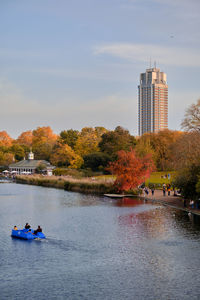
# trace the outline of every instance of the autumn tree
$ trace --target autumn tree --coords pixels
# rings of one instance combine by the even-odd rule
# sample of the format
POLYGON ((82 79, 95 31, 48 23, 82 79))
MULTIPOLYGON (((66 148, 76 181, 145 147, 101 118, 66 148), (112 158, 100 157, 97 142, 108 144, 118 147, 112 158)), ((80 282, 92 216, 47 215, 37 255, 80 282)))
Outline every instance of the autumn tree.
POLYGON ((200 132, 195 131, 193 132, 189 132, 182 134, 178 140, 173 144, 171 149, 172 153, 172 161, 175 169, 179 169, 178 170, 186 168, 192 165, 200 165, 200 132))
POLYGON ((170 130, 166 129, 166 130, 159 131, 158 133, 152 134, 152 139, 151 144, 153 149, 154 149, 156 160, 156 165, 157 169, 162 171, 167 170, 171 170, 172 168, 172 162, 173 158, 171 149, 172 145, 177 141, 182 134, 182 132, 170 130))
POLYGON ((120 192, 130 190, 135 188, 143 182, 145 181, 145 179, 149 177, 154 168, 154 164, 152 159, 150 155, 146 155, 144 158, 137 157, 135 151, 132 149, 131 151, 127 152, 123 150, 119 151, 118 154, 118 159, 114 162, 110 163, 110 165, 109 169, 116 177, 115 185, 120 192))
POLYGON ((101 138, 99 145, 100 151, 112 156, 112 158, 116 158, 117 154, 118 151, 123 150, 128 151, 132 148, 134 148, 136 144, 136 140, 135 137, 130 135, 129 131, 119 126, 117 127, 116 127, 114 131, 109 131, 103 134, 101 138))
POLYGON ((48 126, 49 127, 39 127, 35 130, 33 130, 33 137, 32 148, 35 155, 35 158, 38 159, 49 160, 50 158, 51 153, 55 144, 57 140, 57 135, 53 133, 52 129, 48 126))
POLYGON ((183 129, 184 129, 187 131, 196 131, 200 132, 200 99, 199 99, 196 104, 194 104, 190 105, 188 109, 186 111, 185 116, 183 120, 181 125, 183 129))
POLYGON ((15 160, 19 161, 23 159, 25 156, 25 152, 23 147, 17 144, 15 144, 10 147, 10 152, 13 153, 15 160))
POLYGON ((77 141, 79 132, 77 130, 69 129, 71 130, 67 130, 61 131, 60 135, 59 140, 61 143, 69 145, 72 149, 74 149, 76 142, 77 141))
POLYGON ((16 142, 21 145, 25 145, 29 147, 33 146, 32 145, 33 138, 33 134, 31 130, 27 131, 26 131, 20 134, 21 135, 17 138, 16 142))
POLYGON ((82 157, 85 155, 95 152, 98 152, 99 150, 98 143, 99 145, 99 138, 97 135, 97 133, 94 128, 90 127, 86 127, 82 129, 78 137, 76 144, 74 148, 75 152, 82 157))
POLYGON ((195 130, 190 132, 186 132, 180 136, 180 138, 174 144, 172 149, 173 155, 173 160, 174 166, 177 171, 175 180, 174 185, 181 190, 181 195, 186 198, 191 199, 198 199, 200 194, 199 192, 200 184, 200 132, 195 130))
POLYGON ((140 137, 137 142, 135 149, 137 156, 142 157, 146 156, 147 154, 151 154, 154 161, 155 163, 156 161, 156 154, 155 149, 152 144, 153 134, 151 133, 146 133, 140 137))
POLYGON ((102 135, 108 132, 109 131, 105 128, 100 126, 96 126, 98 127, 95 127, 95 131, 98 138, 99 138, 99 142, 100 142, 102 135))
POLYGON ((37 127, 37 129, 33 130, 33 144, 37 144, 39 142, 48 142, 50 144, 55 144, 55 143, 57 139, 57 135, 53 133, 53 132, 50 126, 45 127, 45 126, 43 127, 37 127))
POLYGON ((0 146, 5 146, 10 147, 12 145, 12 141, 13 141, 11 137, 10 137, 6 131, 0 131, 0 146))
POLYGON ((155 133, 146 133, 139 138, 137 142, 137 144, 135 148, 137 154, 141 157, 145 156, 148 153, 152 155, 152 158, 155 164, 157 169, 161 171, 174 169, 173 168, 173 158, 172 147, 173 145, 179 138, 183 133, 182 132, 169 130, 166 129, 155 133))
POLYGON ((13 154, 11 153, 5 153, 1 151, 0 152, 0 166, 3 167, 8 167, 9 165, 10 164, 14 162, 13 159, 13 154))
POLYGON ((65 144, 57 143, 54 147, 53 151, 50 158, 51 163, 59 167, 66 167, 75 168, 80 168, 83 163, 83 159, 78 155, 74 152, 74 151, 69 145, 65 144))

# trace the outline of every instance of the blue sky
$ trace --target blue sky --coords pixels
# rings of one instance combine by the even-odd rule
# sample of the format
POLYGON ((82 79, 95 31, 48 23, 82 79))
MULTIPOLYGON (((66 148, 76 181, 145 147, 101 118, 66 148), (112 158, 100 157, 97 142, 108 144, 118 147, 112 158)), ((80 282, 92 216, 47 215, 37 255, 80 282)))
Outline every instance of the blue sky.
POLYGON ((149 67, 151 58, 152 64, 155 60, 158 67, 166 73, 169 87, 169 128, 178 130, 186 108, 200 98, 200 0, 194 0, 41 0, 0 0, 0 130, 6 130, 14 139, 23 131, 33 129, 39 126, 51 126, 55 133, 71 128, 79 130, 86 126, 103 126, 109 129, 114 129, 118 124, 128 129, 132 134, 137 135, 137 86, 139 82, 139 75, 149 67))

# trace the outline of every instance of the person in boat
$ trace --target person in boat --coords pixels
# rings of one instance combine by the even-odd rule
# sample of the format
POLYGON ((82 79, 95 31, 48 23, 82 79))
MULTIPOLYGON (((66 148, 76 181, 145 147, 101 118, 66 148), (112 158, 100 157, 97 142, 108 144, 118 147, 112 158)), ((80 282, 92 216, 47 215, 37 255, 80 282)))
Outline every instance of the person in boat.
POLYGON ((18 230, 17 226, 14 226, 14 230, 18 230))
POLYGON ((29 230, 25 232, 26 234, 31 233, 32 233, 31 229, 27 229, 29 230))
POLYGON ((39 224, 38 227, 34 232, 34 234, 37 234, 38 232, 42 232, 42 229, 39 224))
POLYGON ((30 229, 31 227, 28 222, 27 224, 26 222, 25 229, 30 229))

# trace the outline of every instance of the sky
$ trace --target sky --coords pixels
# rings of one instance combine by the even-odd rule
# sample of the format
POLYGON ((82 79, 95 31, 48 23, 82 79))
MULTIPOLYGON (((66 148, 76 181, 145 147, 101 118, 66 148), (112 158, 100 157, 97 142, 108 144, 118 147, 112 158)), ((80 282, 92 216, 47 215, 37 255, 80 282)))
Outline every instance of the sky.
POLYGON ((185 111, 189 105, 196 102, 200 97, 200 0, 194 0, 20 0, 0 0, 0 131, 6 130, 12 138, 16 138, 24 131, 35 129, 42 126, 50 126, 57 135, 63 130, 72 129, 80 130, 84 127, 91 127, 102 126, 111 130, 118 126, 126 128, 134 135, 138 135, 138 87, 140 74, 156 62, 156 66, 167 75, 169 98, 169 129, 180 130, 185 111))

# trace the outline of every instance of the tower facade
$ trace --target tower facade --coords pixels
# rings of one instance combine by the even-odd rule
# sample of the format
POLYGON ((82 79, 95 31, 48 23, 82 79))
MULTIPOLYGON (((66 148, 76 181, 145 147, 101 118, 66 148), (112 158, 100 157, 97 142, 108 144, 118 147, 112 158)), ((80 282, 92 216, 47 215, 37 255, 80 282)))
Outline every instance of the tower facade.
POLYGON ((148 132, 157 132, 168 128, 168 92, 167 77, 164 72, 160 72, 160 69, 156 68, 151 68, 146 70, 146 72, 140 74, 140 84, 138 87, 138 127, 140 136, 148 132))

